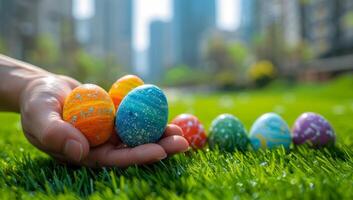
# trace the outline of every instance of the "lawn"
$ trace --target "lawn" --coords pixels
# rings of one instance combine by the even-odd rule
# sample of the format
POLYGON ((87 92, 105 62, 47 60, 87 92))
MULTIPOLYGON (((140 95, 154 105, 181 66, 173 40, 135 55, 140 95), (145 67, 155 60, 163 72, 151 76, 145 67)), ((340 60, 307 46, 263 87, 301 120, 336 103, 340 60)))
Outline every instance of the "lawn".
POLYGON ((0 199, 31 199, 36 198, 51 199, 75 199, 80 197, 92 199, 152 199, 156 198, 171 199, 301 199, 353 199, 353 76, 346 76, 330 83, 320 84, 304 84, 291 86, 278 82, 265 89, 256 91, 224 92, 208 94, 202 93, 168 92, 171 118, 180 113, 187 112, 196 114, 208 129, 212 120, 221 113, 231 113, 237 116, 249 130, 253 122, 257 117, 266 112, 278 112, 291 126, 299 114, 306 111, 314 111, 322 114, 330 121, 337 133, 337 141, 336 148, 316 150, 303 147, 299 148, 292 148, 290 152, 279 149, 271 151, 223 153, 206 149, 202 151, 192 152, 172 157, 150 166, 133 166, 126 169, 106 168, 95 170, 84 168, 70 168, 58 164, 50 158, 33 147, 28 143, 22 133, 18 114, 0 113, 0 199))

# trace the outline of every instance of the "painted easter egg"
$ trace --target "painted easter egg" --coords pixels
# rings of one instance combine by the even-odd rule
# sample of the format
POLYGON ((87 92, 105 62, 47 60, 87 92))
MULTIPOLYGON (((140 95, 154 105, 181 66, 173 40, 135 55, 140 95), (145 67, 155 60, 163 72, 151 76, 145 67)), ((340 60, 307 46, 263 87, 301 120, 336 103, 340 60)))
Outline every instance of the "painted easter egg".
POLYGON ((237 149, 240 150, 246 150, 248 144, 248 140, 246 131, 242 123, 237 118, 230 114, 223 114, 214 119, 210 127, 209 136, 209 144, 211 149, 217 147, 221 150, 229 151, 233 151, 237 149))
POLYGON ((67 97, 64 104, 63 111, 63 119, 71 124, 78 129, 85 135, 89 142, 91 146, 96 146, 106 142, 114 131, 114 120, 115 114, 114 109, 114 105, 109 95, 105 90, 100 87, 96 85, 90 84, 83 84, 83 85, 76 87, 67 97))
POLYGON ((332 145, 335 143, 335 132, 329 122, 322 116, 318 114, 310 112, 306 112, 299 116, 295 122, 293 129, 293 144, 298 145, 306 143, 314 147, 320 147, 332 145))
POLYGON ((123 98, 133 89, 139 86, 144 84, 143 80, 138 77, 134 75, 125 75, 116 81, 111 87, 109 91, 109 95, 110 95, 112 99, 116 110, 120 104, 123 98))
POLYGON ((117 111, 115 125, 116 123, 116 131, 121 140, 126 144, 131 147, 137 146, 143 144, 156 142, 160 139, 166 127, 168 118, 168 105, 166 97, 161 89, 153 85, 144 85, 137 87, 127 94, 125 98, 122 101, 117 111))
POLYGON ((203 147, 206 144, 207 138, 204 128, 200 121, 194 116, 190 114, 182 114, 177 116, 172 120, 171 124, 174 124, 180 127, 183 131, 184 136, 189 143, 191 147, 195 149, 199 149, 203 147))
POLYGON ((282 146, 286 149, 289 149, 291 141, 291 134, 289 128, 287 124, 278 114, 272 113, 266 113, 258 118, 253 125, 250 131, 249 135, 250 141, 252 145, 255 150, 262 148, 262 149, 266 149, 266 148, 270 149, 282 146))

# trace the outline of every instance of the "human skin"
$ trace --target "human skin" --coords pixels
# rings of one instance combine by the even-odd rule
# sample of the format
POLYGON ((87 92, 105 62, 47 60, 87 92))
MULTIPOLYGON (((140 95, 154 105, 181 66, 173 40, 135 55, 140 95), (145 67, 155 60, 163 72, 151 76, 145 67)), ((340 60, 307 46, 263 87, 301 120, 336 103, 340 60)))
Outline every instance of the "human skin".
POLYGON ((186 151, 188 148, 188 143, 182 135, 182 131, 178 126, 172 125, 168 125, 162 138, 159 142, 141 145, 133 148, 128 147, 114 134, 105 144, 92 148, 83 134, 77 129, 62 119, 62 113, 63 103, 67 95, 76 87, 80 85, 79 82, 69 77, 54 74, 34 66, 0 54, 0 111, 18 112, 21 116, 21 122, 24 134, 30 143, 59 161, 71 164, 92 167, 114 166, 121 167, 125 167, 136 164, 138 165, 147 164, 159 161, 170 155, 186 151))

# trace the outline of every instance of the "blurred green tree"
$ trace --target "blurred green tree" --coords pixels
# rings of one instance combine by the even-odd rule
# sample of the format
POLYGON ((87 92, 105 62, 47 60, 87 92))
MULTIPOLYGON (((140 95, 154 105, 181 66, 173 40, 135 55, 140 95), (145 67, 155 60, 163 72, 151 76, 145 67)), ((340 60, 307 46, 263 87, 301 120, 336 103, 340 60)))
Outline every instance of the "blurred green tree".
POLYGON ((251 66, 249 69, 249 75, 251 79, 255 84, 258 87, 263 87, 267 85, 269 82, 275 78, 277 72, 274 66, 270 61, 266 60, 261 60, 263 61, 259 61, 251 66))
POLYGON ((180 65, 169 69, 166 73, 162 84, 168 86, 183 86, 198 85, 207 83, 210 77, 208 73, 206 71, 199 69, 193 69, 186 65, 180 65))
POLYGON ((343 17, 343 23, 345 27, 353 27, 353 11, 348 11, 343 17))
POLYGON ((285 59, 284 55, 286 43, 283 36, 284 35, 283 30, 283 29, 280 24, 273 23, 267 28, 265 32, 261 34, 255 42, 254 45, 254 51, 257 60, 269 60, 277 66, 281 66, 278 64, 285 60, 285 59))
POLYGON ((244 77, 246 77, 245 63, 249 56, 249 52, 247 48, 242 43, 238 42, 232 42, 230 43, 226 41, 221 37, 217 37, 210 39, 206 53, 206 57, 207 63, 209 63, 211 67, 211 72, 213 75, 212 81, 215 86, 222 89, 232 89, 244 85, 244 77))
POLYGON ((116 63, 115 59, 111 56, 107 56, 103 59, 96 58, 92 56, 86 52, 82 50, 78 50, 74 55, 74 65, 72 73, 72 76, 81 81, 81 82, 97 84, 106 89, 109 89, 112 84, 125 73, 120 65, 116 63))
POLYGON ((53 70, 55 70, 55 67, 58 62, 59 58, 59 54, 58 47, 53 40, 49 35, 40 35, 40 36, 36 38, 34 48, 31 50, 29 50, 29 62, 42 67, 46 69, 53 70))
POLYGON ((228 45, 228 50, 231 58, 234 64, 235 69, 237 73, 235 74, 236 78, 235 82, 237 83, 235 84, 242 87, 247 84, 247 76, 246 76, 248 65, 249 59, 250 61, 252 57, 252 53, 249 50, 243 43, 239 42, 234 42, 229 44, 228 45))
POLYGON ((8 49, 3 39, 0 37, 0 53, 5 54, 7 54, 8 49))
POLYGON ((75 58, 77 54, 80 50, 80 46, 76 39, 74 35, 74 26, 72 21, 67 19, 61 22, 60 35, 61 40, 60 44, 60 48, 62 49, 60 52, 60 58, 58 64, 59 66, 63 66, 56 72, 69 75, 75 71, 75 58))
POLYGON ((79 80, 84 82, 91 81, 95 82, 95 80, 91 80, 94 78, 92 76, 99 71, 98 68, 100 67, 93 58, 88 54, 82 50, 79 50, 75 53, 74 58, 74 64, 76 69, 74 71, 74 76, 79 80))

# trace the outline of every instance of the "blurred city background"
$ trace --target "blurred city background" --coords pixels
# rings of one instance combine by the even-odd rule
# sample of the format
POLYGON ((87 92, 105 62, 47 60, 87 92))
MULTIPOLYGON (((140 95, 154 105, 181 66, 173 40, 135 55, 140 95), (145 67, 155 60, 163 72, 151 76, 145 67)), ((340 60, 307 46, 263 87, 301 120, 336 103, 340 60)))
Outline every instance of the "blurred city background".
POLYGON ((324 81, 343 73, 353 71, 353 0, 71 0, 0 0, 0 53, 24 60, 53 72, 70 75, 83 82, 97 83, 107 88, 119 77, 128 73, 138 74, 148 82, 166 86, 203 86, 220 89, 234 89, 262 87, 276 79, 284 80, 288 82, 303 81, 324 81))

